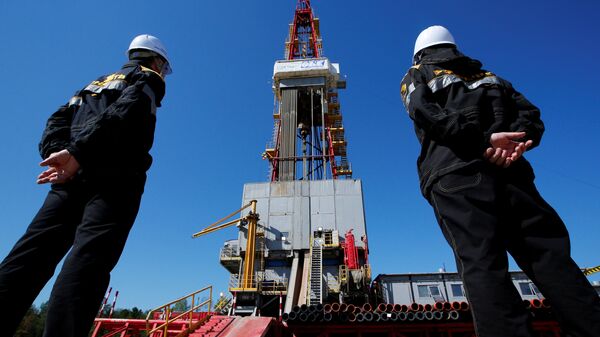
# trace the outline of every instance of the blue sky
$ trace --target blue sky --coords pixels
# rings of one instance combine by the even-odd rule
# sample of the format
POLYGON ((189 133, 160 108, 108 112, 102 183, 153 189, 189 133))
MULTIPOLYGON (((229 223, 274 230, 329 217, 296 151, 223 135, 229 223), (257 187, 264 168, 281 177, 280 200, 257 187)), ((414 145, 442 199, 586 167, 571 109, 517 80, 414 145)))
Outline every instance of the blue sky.
MULTIPOLYGON (((0 259, 5 256, 38 210, 49 187, 35 185, 35 178, 40 171, 37 145, 47 117, 75 91, 102 74, 117 70, 125 60, 125 51, 131 39, 139 33, 151 33, 164 40, 172 59, 173 75, 167 78, 167 95, 159 112, 153 158, 140 213, 118 266, 113 270, 111 285, 121 292, 117 306, 149 309, 212 283, 216 292, 226 291, 228 275, 218 262, 218 253, 223 241, 237 236, 234 227, 192 241, 191 234, 240 206, 243 183, 267 181, 268 167, 259 157, 272 132, 273 97, 270 84, 274 60, 283 58, 284 43, 296 1, 120 1, 86 2, 64 1, 42 2, 0 1, 0 94, 4 105, 0 114, 0 137, 2 189, 0 195, 0 259)), ((433 23, 448 26, 462 51, 483 61, 486 68, 507 79, 541 109, 547 130, 541 146, 526 155, 536 170, 538 189, 563 217, 571 233, 573 258, 581 267, 600 265, 598 250, 600 195, 598 177, 600 137, 600 97, 595 66, 600 57, 598 13, 600 5, 597 1, 440 1, 416 2, 385 0, 371 1, 313 0, 313 6, 320 20, 325 56, 341 64, 341 72, 347 76, 348 88, 339 94, 355 178, 362 178, 373 273, 436 272, 444 263, 448 271, 455 270, 453 257, 438 228, 432 210, 419 193, 415 162, 419 147, 399 97, 399 83, 410 63, 414 40, 420 31, 433 23)), ((50 294, 48 285, 34 303, 45 301, 50 294)), ((589 279, 600 280, 598 273, 589 279)))

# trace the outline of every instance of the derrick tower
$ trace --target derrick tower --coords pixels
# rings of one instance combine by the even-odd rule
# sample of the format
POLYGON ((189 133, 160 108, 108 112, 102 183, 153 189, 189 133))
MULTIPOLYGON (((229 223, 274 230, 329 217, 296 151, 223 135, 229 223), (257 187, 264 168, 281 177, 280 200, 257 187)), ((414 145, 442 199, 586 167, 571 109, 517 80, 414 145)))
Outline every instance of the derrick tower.
POLYGON ((352 171, 347 158, 347 146, 338 96, 338 89, 345 88, 346 83, 339 77, 339 64, 333 63, 323 56, 319 19, 314 17, 309 0, 298 0, 293 21, 289 26, 289 33, 285 45, 285 55, 286 59, 275 63, 273 81, 273 88, 275 96, 274 119, 275 119, 273 137, 264 154, 264 158, 270 161, 270 181, 337 179, 344 177, 351 177, 352 171))
POLYGON ((269 182, 244 184, 242 205, 254 205, 252 211, 241 209, 257 221, 240 221, 238 239, 226 241, 220 255, 221 264, 231 273, 229 289, 235 299, 232 310, 239 315, 278 315, 277 310, 290 312, 294 306, 336 302, 361 303, 367 300, 370 274, 361 180, 352 179, 352 171, 347 158, 347 146, 337 90, 345 88, 346 82, 340 78, 340 66, 323 56, 319 19, 315 17, 309 0, 298 0, 285 44, 284 59, 275 62, 273 75, 274 109, 274 132, 262 158, 269 162, 269 182))

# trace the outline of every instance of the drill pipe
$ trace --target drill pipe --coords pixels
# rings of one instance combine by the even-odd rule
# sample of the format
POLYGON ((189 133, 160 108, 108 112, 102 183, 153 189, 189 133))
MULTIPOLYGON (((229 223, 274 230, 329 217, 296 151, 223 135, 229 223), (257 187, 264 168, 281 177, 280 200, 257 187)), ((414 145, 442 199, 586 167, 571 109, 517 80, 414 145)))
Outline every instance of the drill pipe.
POLYGON ((292 310, 292 311, 296 313, 300 312, 300 308, 301 310, 300 306, 297 305, 293 307, 292 310))
POLYGON ((340 306, 339 310, 340 312, 344 312, 347 311, 348 305, 345 303, 341 303, 340 306))
POLYGON ((415 313, 413 312, 410 312, 406 313, 406 320, 410 321, 414 321, 415 319, 415 313))
POLYGON ((355 318, 356 322, 362 322, 366 319, 365 318, 363 313, 359 313, 355 315, 355 318))
POLYGON ((390 313, 382 312, 384 313, 380 313, 379 321, 386 322, 389 320, 390 320, 391 315, 390 313))
POLYGON ((466 302, 460 302, 460 311, 468 311, 469 309, 469 304, 466 302))
POLYGON ((423 307, 424 311, 432 311, 433 307, 431 304, 425 304, 423 307))
POLYGON ((368 312, 372 311, 372 307, 369 303, 365 303, 362 307, 362 310, 366 312, 368 312))
POLYGON ((421 321, 425 319, 425 316, 423 311, 418 311, 416 312, 415 313, 415 319, 421 321))
POLYGON ((440 311, 437 311, 433 312, 433 318, 436 320, 442 320, 443 318, 443 313, 440 311))
POLYGON ((339 312, 340 310, 340 304, 338 303, 333 303, 331 306, 332 313, 333 312, 339 312))
POLYGON ((531 309, 531 302, 528 300, 522 300, 522 302, 525 308, 527 309, 531 309))
POLYGON ((433 306, 433 310, 438 311, 442 311, 444 308, 444 303, 446 302, 436 302, 433 306))
POLYGON ((371 311, 369 311, 364 313, 364 317, 365 321, 371 322, 372 321, 376 321, 378 318, 379 316, 380 315, 371 311))
POLYGON ((531 302, 531 307, 535 309, 538 309, 542 307, 542 302, 538 299, 533 299, 529 302, 531 302))
POLYGON ((454 310, 452 310, 448 312, 448 320, 458 320, 460 316, 459 312, 454 310))
POLYGON ((402 305, 398 304, 394 304, 393 307, 393 311, 396 312, 401 312, 402 310, 402 305))
POLYGON ((407 319, 407 315, 409 315, 405 312, 401 312, 397 313, 396 321, 406 321, 407 319))
POLYGON ((421 304, 416 303, 412 303, 409 309, 414 312, 424 311, 423 310, 423 305, 421 304))
POLYGON ((551 303, 549 299, 545 298, 541 300, 542 304, 542 307, 545 308, 549 308, 551 307, 551 303))
POLYGON ((347 313, 347 321, 354 322, 356 321, 356 315, 353 313, 347 313))
POLYGON ((300 307, 300 310, 306 312, 308 308, 308 305, 304 304, 303 303, 300 307))
POLYGON ((352 304, 348 304, 347 306, 346 304, 345 311, 351 313, 355 312, 356 307, 352 304))
POLYGON ((325 304, 323 308, 323 311, 326 313, 330 313, 332 311, 331 304, 325 304))
POLYGON ((461 306, 460 302, 455 301, 451 303, 451 310, 455 310, 456 311, 460 310, 461 306))
POLYGON ((430 320, 430 321, 434 319, 434 316, 432 311, 425 311, 424 313, 424 317, 426 320, 430 320))
POLYGON ((323 314, 323 321, 328 322, 332 321, 333 317, 334 316, 330 313, 328 312, 323 314))
POLYGON ((281 315, 283 321, 286 322, 287 322, 289 318, 289 314, 287 313, 283 313, 282 316, 281 315))
POLYGON ((301 312, 303 313, 300 313, 298 317, 300 321, 305 322, 308 320, 308 314, 305 312, 301 312))
POLYGON ((387 307, 388 306, 384 303, 381 303, 377 306, 376 311, 381 312, 385 312, 387 307))
POLYGON ((450 311, 452 308, 451 303, 449 302, 443 302, 443 310, 446 311, 450 311))
POLYGON ((288 321, 293 321, 297 319, 297 315, 298 316, 296 312, 292 311, 293 312, 288 313, 288 321))

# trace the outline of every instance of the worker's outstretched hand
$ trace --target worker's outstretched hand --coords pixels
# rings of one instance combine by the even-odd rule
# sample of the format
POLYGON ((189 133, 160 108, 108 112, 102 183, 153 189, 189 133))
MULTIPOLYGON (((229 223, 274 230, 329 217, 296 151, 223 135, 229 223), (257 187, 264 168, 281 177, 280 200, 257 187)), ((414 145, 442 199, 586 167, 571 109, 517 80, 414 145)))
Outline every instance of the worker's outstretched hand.
POLYGON ((37 179, 37 184, 54 183, 58 183, 56 184, 64 183, 72 179, 78 171, 80 166, 77 160, 66 150, 61 150, 61 151, 50 154, 50 156, 40 163, 40 166, 48 166, 49 168, 40 174, 37 179))
POLYGON ((519 159, 527 149, 534 143, 530 140, 522 142, 516 140, 526 136, 526 132, 500 132, 498 133, 493 133, 490 138, 491 147, 486 150, 483 155, 488 161, 498 166, 507 167, 513 162, 519 159))

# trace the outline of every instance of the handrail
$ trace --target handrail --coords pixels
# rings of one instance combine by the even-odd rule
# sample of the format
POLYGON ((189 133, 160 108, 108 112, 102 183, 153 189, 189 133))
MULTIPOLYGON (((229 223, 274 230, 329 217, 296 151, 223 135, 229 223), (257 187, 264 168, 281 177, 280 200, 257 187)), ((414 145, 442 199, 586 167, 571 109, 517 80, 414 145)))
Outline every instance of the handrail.
POLYGON ((210 315, 212 306, 212 286, 208 286, 201 289, 180 298, 158 307, 149 311, 146 320, 146 328, 148 337, 158 330, 165 328, 164 329, 163 337, 167 337, 169 323, 180 319, 189 313, 189 325, 188 329, 192 329, 193 319, 193 312, 198 309, 208 304, 208 310, 207 308, 208 315, 210 315), (171 319, 171 306, 179 301, 186 300, 191 297, 191 308, 175 317, 171 319), (150 318, 153 313, 160 311, 165 312, 165 322, 157 326, 150 330, 150 318), (203 302, 195 305, 196 295, 209 289, 209 298, 203 302))

